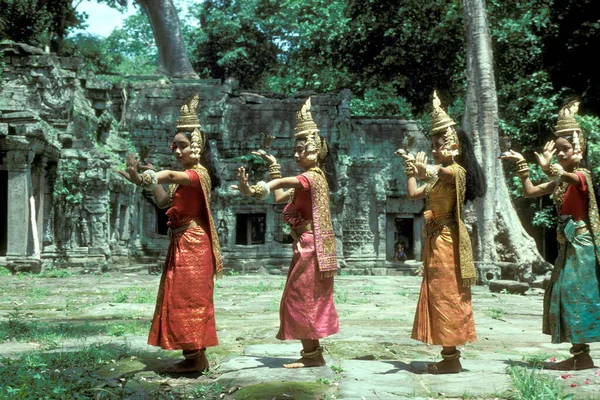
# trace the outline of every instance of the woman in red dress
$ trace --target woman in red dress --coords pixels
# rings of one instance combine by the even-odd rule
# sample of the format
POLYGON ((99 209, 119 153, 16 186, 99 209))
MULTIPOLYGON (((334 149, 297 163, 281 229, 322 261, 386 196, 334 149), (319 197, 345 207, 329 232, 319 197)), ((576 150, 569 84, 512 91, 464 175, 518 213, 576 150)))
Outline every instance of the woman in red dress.
POLYGON ((212 167, 209 148, 204 149, 205 142, 196 113, 199 98, 196 94, 182 107, 171 149, 178 162, 186 170, 182 172, 165 170, 157 172, 150 170, 138 174, 138 161, 133 154, 127 157, 127 172, 120 172, 125 178, 147 190, 152 190, 158 207, 168 208, 170 243, 158 293, 155 313, 147 343, 169 350, 182 350, 185 359, 169 368, 168 372, 177 373, 203 371, 210 367, 205 354, 205 348, 218 345, 213 300, 214 277, 220 277, 222 266, 219 244, 209 207, 210 191, 221 183, 212 167), (161 184, 171 184, 167 192, 161 184))
POLYGON ((270 164, 269 170, 271 180, 267 183, 262 181, 253 186, 248 186, 248 176, 243 167, 239 168, 238 175, 239 186, 231 186, 244 194, 263 199, 273 190, 275 203, 288 203, 283 212, 283 221, 290 225, 294 252, 280 306, 280 327, 276 337, 282 340, 300 340, 302 344, 301 358, 290 364, 284 364, 284 368, 293 368, 325 366, 319 339, 326 337, 339 332, 338 316, 333 301, 333 278, 337 269, 336 247, 329 205, 329 190, 335 182, 332 175, 324 173, 324 165, 327 161, 327 170, 334 172, 334 163, 326 142, 319 136, 317 127, 310 115, 310 98, 298 113, 295 129, 294 157, 297 165, 306 172, 295 177, 281 178, 280 168, 273 156, 262 151, 252 153, 260 156, 270 164))

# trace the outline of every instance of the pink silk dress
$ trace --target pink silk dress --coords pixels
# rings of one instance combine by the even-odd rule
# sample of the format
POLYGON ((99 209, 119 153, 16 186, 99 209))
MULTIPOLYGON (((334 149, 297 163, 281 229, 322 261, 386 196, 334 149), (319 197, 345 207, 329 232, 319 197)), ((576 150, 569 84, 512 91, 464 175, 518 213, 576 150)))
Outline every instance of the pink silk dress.
POLYGON ((176 189, 171 206, 167 212, 170 219, 169 226, 173 231, 194 221, 199 225, 173 233, 161 279, 154 316, 148 340, 148 344, 171 350, 196 350, 218 345, 214 313, 213 292, 214 287, 215 261, 208 212, 205 196, 198 173, 194 170, 186 170, 191 182, 191 186, 180 186, 176 189))
MULTIPOLYGON (((315 340, 339 333, 338 317, 333 300, 334 277, 324 278, 319 269, 316 250, 314 233, 312 229, 304 232, 293 242, 293 256, 280 305, 280 327, 276 337, 281 340, 315 340)), ((312 222, 312 214, 310 188, 310 182, 303 174, 296 177, 302 185, 302 189, 295 189, 294 200, 285 207, 283 214, 284 221, 290 225, 292 229, 300 229, 312 222)))

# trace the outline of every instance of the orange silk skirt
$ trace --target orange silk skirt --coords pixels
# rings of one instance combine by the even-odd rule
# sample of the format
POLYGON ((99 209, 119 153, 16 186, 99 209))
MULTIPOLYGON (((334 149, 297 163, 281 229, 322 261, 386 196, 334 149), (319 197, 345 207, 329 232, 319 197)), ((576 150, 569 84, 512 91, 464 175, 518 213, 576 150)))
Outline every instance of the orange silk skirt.
POLYGON ((275 338, 282 340, 317 340, 339 332, 338 316, 335 307, 333 298, 334 290, 334 277, 322 278, 317 263, 314 235, 312 231, 306 231, 293 243, 294 253, 280 304, 280 328, 275 338))
POLYGON ((154 316, 148 340, 148 344, 170 350, 194 350, 218 345, 214 313, 213 293, 214 287, 214 266, 211 242, 209 236, 202 227, 197 226, 174 234, 171 240, 161 279, 154 316))
POLYGON ((425 343, 444 346, 457 346, 476 341, 475 329, 471 301, 471 292, 470 287, 463 287, 458 262, 458 248, 453 244, 457 242, 457 235, 451 233, 445 226, 438 235, 426 236, 423 261, 424 265, 423 279, 411 337, 425 343))

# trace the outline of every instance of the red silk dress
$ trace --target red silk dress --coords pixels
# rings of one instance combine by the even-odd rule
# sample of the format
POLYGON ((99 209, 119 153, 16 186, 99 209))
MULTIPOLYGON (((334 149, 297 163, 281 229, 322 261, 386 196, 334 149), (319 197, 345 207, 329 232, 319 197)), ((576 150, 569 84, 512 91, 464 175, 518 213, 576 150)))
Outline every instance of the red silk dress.
MULTIPOLYGON (((281 340, 313 340, 323 338, 339 332, 338 316, 335 307, 333 298, 334 290, 334 277, 322 277, 318 264, 314 230, 308 230, 300 235, 293 243, 293 258, 289 269, 286 283, 280 304, 280 327, 276 337, 281 340)), ((283 215, 284 221, 290 225, 292 229, 297 229, 305 226, 313 220, 313 215, 311 205, 310 182, 303 174, 296 177, 302 185, 302 189, 295 189, 294 201, 286 206, 283 215)))
POLYGON ((167 212, 169 219, 169 226, 173 231, 194 221, 199 225, 172 234, 167 256, 161 279, 154 316, 148 340, 148 344, 171 350, 196 350, 218 345, 214 312, 213 292, 214 286, 215 263, 209 225, 208 209, 198 173, 193 170, 186 170, 192 184, 188 186, 179 186, 174 193, 171 206, 167 212))

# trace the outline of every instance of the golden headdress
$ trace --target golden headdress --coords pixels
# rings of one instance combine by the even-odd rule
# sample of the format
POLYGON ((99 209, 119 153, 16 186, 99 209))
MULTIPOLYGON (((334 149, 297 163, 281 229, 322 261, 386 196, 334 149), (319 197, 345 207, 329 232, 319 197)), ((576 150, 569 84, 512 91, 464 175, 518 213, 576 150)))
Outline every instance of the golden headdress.
POLYGON ((578 110, 580 102, 578 101, 571 101, 564 106, 563 106, 559 112, 556 126, 555 127, 555 135, 559 137, 564 136, 570 135, 574 132, 571 132, 575 130, 581 131, 581 129, 574 117, 578 110))
POLYGON ((431 127, 431 131, 432 135, 434 135, 446 132, 448 127, 456 126, 456 122, 443 110, 441 106, 441 102, 437 94, 437 91, 434 90, 433 97, 433 109, 431 114, 432 120, 431 127))
POLYGON ((181 108, 179 117, 177 123, 177 133, 184 133, 191 132, 191 146, 192 152, 191 157, 197 160, 199 160, 204 149, 205 141, 204 135, 200 132, 201 125, 197 115, 197 110, 199 103, 199 98, 198 94, 194 94, 193 96, 189 97, 181 108))
POLYGON ((432 135, 444 134, 444 147, 441 151, 444 156, 457 156, 460 152, 460 145, 457 133, 454 128, 456 122, 442 109, 440 100, 437 93, 434 89, 433 98, 433 109, 431 115, 432 119, 431 130, 432 135))
POLYGON ((581 128, 574 117, 578 110, 580 102, 576 100, 573 100, 563 106, 559 112, 554 134, 558 137, 569 136, 573 136, 573 149, 574 153, 573 158, 575 162, 581 161, 585 147, 585 140, 583 136, 581 128))
POLYGON ((296 123, 294 129, 295 133, 294 135, 295 139, 304 139, 306 142, 307 151, 314 154, 309 155, 309 159, 316 159, 317 155, 319 160, 323 160, 327 157, 328 151, 328 147, 325 141, 320 137, 318 128, 312 117, 310 110, 311 106, 310 97, 296 114, 296 123))

